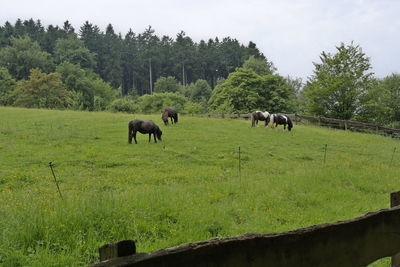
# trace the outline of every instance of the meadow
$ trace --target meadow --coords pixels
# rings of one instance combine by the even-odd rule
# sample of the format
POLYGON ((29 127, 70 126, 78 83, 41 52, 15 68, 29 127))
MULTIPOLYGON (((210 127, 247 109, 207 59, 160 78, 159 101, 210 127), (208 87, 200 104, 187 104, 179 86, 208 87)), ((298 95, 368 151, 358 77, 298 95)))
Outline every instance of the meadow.
MULTIPOLYGON (((98 262, 98 247, 110 242, 126 239, 136 239, 137 252, 144 252, 206 239, 239 235, 249 232, 280 232, 317 224, 349 219, 373 211, 389 207, 389 193, 400 190, 400 148, 398 140, 375 135, 328 129, 313 126, 295 125, 292 132, 283 131, 281 126, 274 130, 262 127, 250 128, 250 121, 180 116, 178 125, 162 126, 161 114, 149 115, 97 112, 85 112, 27 109, 0 107, 0 266, 84 266, 98 262), (137 133, 138 144, 128 144, 128 122, 134 119, 151 119, 159 125, 163 132, 163 142, 148 143, 148 136, 137 133), (61 199, 48 163, 54 164, 54 171, 60 186, 61 199)), ((388 259, 374 263, 374 266, 388 266, 388 259)))

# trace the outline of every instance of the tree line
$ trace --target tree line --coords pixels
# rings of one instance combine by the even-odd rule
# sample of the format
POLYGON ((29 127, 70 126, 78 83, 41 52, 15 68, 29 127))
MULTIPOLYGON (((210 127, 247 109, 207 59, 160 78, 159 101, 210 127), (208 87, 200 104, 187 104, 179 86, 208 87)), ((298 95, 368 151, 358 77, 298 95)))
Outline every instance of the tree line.
POLYGON ((182 31, 173 38, 166 36, 158 37, 150 25, 143 33, 136 33, 131 29, 124 35, 115 32, 110 23, 103 32, 98 26, 86 21, 77 32, 67 20, 62 27, 50 25, 45 28, 40 21, 18 19, 14 24, 7 22, 0 28, 0 104, 41 108, 66 108, 86 110, 108 110, 134 112, 160 112, 163 107, 173 105, 182 111, 189 113, 215 112, 222 113, 246 113, 257 109, 286 113, 303 113, 313 115, 356 120, 400 127, 400 74, 392 74, 383 78, 376 78, 371 70, 370 60, 358 45, 341 43, 334 53, 321 52, 320 63, 314 63, 315 70, 305 83, 299 78, 284 77, 279 74, 273 63, 264 56, 252 41, 247 45, 240 44, 235 38, 226 37, 221 40, 217 37, 195 42, 182 31))
MULTIPOLYGON (((124 36, 115 32, 113 27, 110 23, 104 32, 97 26, 87 21, 76 31, 67 20, 62 27, 50 25, 45 28, 39 20, 35 21, 32 19, 23 21, 19 19, 13 25, 7 21, 0 29, 0 49, 14 44, 16 38, 28 38, 39 45, 35 51, 42 54, 42 64, 46 64, 46 71, 53 70, 55 65, 65 61, 79 65, 83 68, 90 69, 115 88, 120 88, 122 95, 133 93, 140 95, 149 93, 157 77, 173 76, 183 85, 189 84, 201 79, 206 80, 210 86, 214 87, 218 78, 225 78, 238 67, 250 56, 265 58, 252 41, 246 46, 231 37, 226 37, 221 40, 217 37, 206 41, 195 42, 182 31, 176 35, 175 39, 165 35, 161 37, 157 36, 150 25, 143 33, 135 33, 131 28, 124 36), (151 72, 153 80, 149 78, 151 72)), ((11 73, 19 79, 27 77, 29 65, 25 69, 18 72, 14 71, 11 73)))

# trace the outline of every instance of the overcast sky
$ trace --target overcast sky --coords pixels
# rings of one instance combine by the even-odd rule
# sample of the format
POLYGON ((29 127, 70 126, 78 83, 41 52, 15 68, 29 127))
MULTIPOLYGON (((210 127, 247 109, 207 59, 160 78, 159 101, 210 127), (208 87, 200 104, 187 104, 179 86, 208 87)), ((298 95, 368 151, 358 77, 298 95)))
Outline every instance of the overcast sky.
POLYGON ((150 24, 158 36, 166 35, 175 38, 177 33, 183 31, 196 42, 213 38, 231 37, 246 45, 252 40, 260 50, 277 67, 280 74, 285 76, 300 77, 304 80, 311 75, 314 69, 312 62, 319 62, 320 52, 335 52, 335 47, 342 42, 349 45, 351 41, 362 47, 363 51, 371 60, 373 71, 379 78, 395 73, 400 73, 400 0, 228 0, 166 0, 99 0, 95 1, 75 0, 13 0, 0 0, 0 25, 8 21, 14 24, 17 18, 40 20, 45 27, 50 24, 62 26, 64 21, 69 20, 77 32, 86 20, 98 26, 104 31, 107 24, 112 23, 115 31, 124 35, 131 27, 135 33, 142 33, 150 24))

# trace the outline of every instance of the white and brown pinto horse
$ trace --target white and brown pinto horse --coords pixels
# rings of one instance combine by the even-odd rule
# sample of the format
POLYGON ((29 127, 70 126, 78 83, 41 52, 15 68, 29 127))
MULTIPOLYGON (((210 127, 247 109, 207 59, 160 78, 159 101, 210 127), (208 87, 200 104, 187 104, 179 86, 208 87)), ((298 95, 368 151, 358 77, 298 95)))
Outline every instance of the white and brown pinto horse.
POLYGON ((266 112, 258 111, 254 111, 256 112, 251 113, 251 127, 259 126, 258 125, 258 121, 265 121, 265 127, 267 127, 270 119, 270 115, 269 112, 265 111, 266 112))
POLYGON ((288 125, 288 131, 291 131, 292 127, 293 129, 293 124, 289 117, 287 115, 279 114, 271 114, 270 117, 271 127, 273 128, 278 126, 279 125, 284 125, 284 130, 286 129, 286 125, 288 125))

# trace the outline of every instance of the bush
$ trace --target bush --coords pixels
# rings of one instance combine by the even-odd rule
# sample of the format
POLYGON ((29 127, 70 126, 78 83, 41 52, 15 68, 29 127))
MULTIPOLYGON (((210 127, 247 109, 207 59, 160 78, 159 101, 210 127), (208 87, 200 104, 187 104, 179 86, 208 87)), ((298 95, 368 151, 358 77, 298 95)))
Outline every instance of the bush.
POLYGON ((158 93, 171 92, 175 92, 179 91, 180 87, 180 85, 178 81, 173 77, 171 76, 167 76, 169 77, 162 77, 158 78, 154 85, 154 92, 158 93))
POLYGON ((141 112, 146 113, 155 113, 162 112, 165 107, 169 107, 174 106, 179 111, 184 109, 184 105, 189 101, 186 97, 178 93, 156 93, 152 95, 144 95, 138 98, 138 103, 141 112))
POLYGON ((184 107, 184 112, 188 114, 198 114, 202 113, 203 107, 200 103, 187 102, 184 107))
POLYGON ((79 65, 75 65, 67 62, 64 62, 57 66, 57 72, 61 74, 61 78, 65 87, 69 91, 74 91, 80 94, 74 96, 73 105, 74 109, 100 110, 104 110, 116 96, 116 91, 112 88, 110 84, 104 81, 96 74, 90 70, 86 69, 82 69, 79 65))
POLYGON ((110 103, 109 107, 107 108, 111 111, 118 112, 137 113, 139 110, 139 108, 137 104, 132 99, 128 97, 123 97, 125 98, 121 98, 117 99, 110 103))
POLYGON ((30 74, 28 79, 19 81, 17 84, 13 94, 15 98, 13 105, 16 106, 31 108, 39 108, 62 109, 68 107, 69 93, 65 88, 59 73, 51 73, 47 74, 38 69, 31 69, 30 74))
POLYGON ((82 92, 70 91, 68 102, 68 107, 69 109, 78 110, 85 110, 85 104, 84 106, 85 100, 85 98, 82 92))
POLYGON ((93 106, 93 110, 96 111, 100 111, 105 110, 109 102, 107 99, 99 96, 94 96, 93 106))

